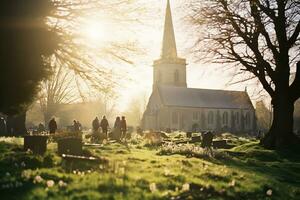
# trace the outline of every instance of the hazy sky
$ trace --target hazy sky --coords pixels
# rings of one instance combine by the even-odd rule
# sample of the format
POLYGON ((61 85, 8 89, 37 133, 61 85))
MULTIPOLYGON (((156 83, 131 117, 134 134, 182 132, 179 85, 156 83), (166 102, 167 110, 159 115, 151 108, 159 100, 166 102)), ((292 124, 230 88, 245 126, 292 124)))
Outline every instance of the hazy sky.
MULTIPOLYGON (((141 16, 142 19, 146 19, 144 23, 138 26, 134 34, 135 38, 144 50, 145 54, 137 59, 135 59, 136 63, 134 67, 127 67, 122 70, 127 71, 129 81, 120 89, 120 93, 119 106, 120 110, 126 109, 127 105, 132 99, 137 98, 149 97, 152 89, 152 78, 153 80, 152 68, 153 60, 158 59, 160 55, 163 33, 164 18, 166 5, 167 0, 144 0, 148 11, 144 12, 144 16, 141 16)), ((184 20, 185 12, 183 4, 187 1, 181 0, 171 0, 171 6, 174 26, 177 45, 178 55, 183 58, 187 58, 187 81, 188 87, 199 88, 224 89, 229 89, 244 90, 245 85, 241 84, 228 87, 226 84, 230 79, 232 72, 225 71, 219 66, 212 64, 204 64, 200 62, 194 62, 195 58, 191 52, 191 47, 195 38, 191 35, 192 30, 187 27, 187 22, 184 20)), ((97 38, 97 30, 93 30, 93 26, 92 23, 90 33, 88 30, 89 37, 93 38, 93 37, 97 38)), ((103 21, 101 26, 109 29, 107 22, 103 21)), ((107 34, 102 33, 98 33, 102 38, 109 37, 107 34)))

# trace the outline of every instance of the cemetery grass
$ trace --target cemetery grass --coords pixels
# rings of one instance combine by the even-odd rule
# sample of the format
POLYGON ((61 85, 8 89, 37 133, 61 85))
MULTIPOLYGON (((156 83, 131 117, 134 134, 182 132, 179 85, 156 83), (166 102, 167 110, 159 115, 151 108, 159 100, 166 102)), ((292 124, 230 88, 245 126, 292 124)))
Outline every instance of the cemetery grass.
POLYGON ((300 199, 300 161, 299 154, 287 151, 279 152, 261 149, 257 141, 246 140, 232 149, 215 152, 215 158, 193 152, 176 150, 172 151, 162 151, 160 147, 133 141, 126 145, 117 143, 107 144, 100 147, 85 147, 84 151, 89 154, 101 157, 104 162, 96 163, 91 163, 79 161, 71 163, 64 162, 56 153, 57 148, 55 143, 48 144, 48 152, 43 156, 38 156, 31 153, 22 151, 22 140, 17 138, 0 138, 0 191, 1 199, 221 199, 276 199, 280 200, 289 199, 300 199))

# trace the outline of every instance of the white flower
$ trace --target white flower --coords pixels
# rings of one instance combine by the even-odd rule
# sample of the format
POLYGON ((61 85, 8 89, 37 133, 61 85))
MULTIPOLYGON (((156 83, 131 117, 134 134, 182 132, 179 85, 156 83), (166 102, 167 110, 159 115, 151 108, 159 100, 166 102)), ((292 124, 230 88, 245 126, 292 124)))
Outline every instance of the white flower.
POLYGON ((156 184, 157 183, 151 183, 149 186, 150 191, 153 193, 153 192, 157 191, 156 184))
POLYGON ((164 169, 164 174, 165 176, 169 176, 171 174, 169 169, 164 169))
POLYGON ((41 176, 37 175, 37 177, 36 175, 33 181, 35 183, 40 183, 44 180, 43 179, 41 176))
POLYGON ((50 188, 54 186, 55 182, 52 180, 48 180, 46 183, 47 187, 50 188))
POLYGON ((266 193, 268 196, 272 196, 272 192, 273 193, 271 189, 268 189, 266 193))
POLYGON ((25 179, 29 179, 30 177, 30 172, 26 170, 22 171, 21 177, 25 179))
POLYGON ((22 168, 23 167, 26 167, 26 165, 24 161, 21 163, 22 168))
POLYGON ((190 189, 190 184, 189 183, 185 183, 184 185, 183 183, 182 190, 183 191, 189 191, 190 189))
POLYGON ((66 183, 62 180, 61 179, 58 183, 59 187, 66 187, 67 185, 67 183, 66 183))
POLYGON ((235 180, 232 180, 229 184, 229 186, 234 187, 236 184, 235 180))
POLYGON ((29 154, 33 154, 33 152, 29 149, 27 149, 26 153, 29 154))
POLYGON ((7 171, 5 175, 7 176, 9 176, 12 175, 8 172, 7 171))

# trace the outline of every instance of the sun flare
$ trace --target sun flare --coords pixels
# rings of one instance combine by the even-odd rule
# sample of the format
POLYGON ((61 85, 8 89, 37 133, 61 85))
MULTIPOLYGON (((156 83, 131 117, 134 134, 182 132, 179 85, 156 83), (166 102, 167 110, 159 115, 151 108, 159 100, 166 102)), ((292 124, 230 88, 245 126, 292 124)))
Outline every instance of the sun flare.
POLYGON ((91 21, 87 23, 83 26, 83 27, 82 31, 83 35, 86 39, 87 40, 91 42, 95 42, 97 43, 106 41, 108 36, 104 24, 103 24, 99 22, 91 21))

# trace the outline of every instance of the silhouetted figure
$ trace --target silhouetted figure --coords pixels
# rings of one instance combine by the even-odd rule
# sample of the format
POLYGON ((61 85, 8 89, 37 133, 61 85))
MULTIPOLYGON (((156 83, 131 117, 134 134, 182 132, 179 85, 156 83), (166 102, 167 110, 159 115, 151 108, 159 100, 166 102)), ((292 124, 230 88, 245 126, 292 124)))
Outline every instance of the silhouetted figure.
POLYGON ((114 128, 117 129, 121 129, 121 123, 120 125, 121 122, 120 117, 116 117, 115 123, 114 124, 114 128))
POLYGON ((79 123, 75 120, 73 122, 73 128, 74 132, 79 132, 80 131, 80 127, 79 123))
POLYGON ((38 126, 38 130, 37 128, 38 133, 41 133, 45 131, 45 127, 41 122, 38 126))
POLYGON ((54 118, 52 118, 49 123, 48 128, 49 128, 49 132, 50 134, 54 134, 56 132, 57 128, 57 124, 54 118))
POLYGON ((2 116, 0 119, 0 135, 6 135, 6 122, 4 118, 2 116))
POLYGON ((112 138, 118 140, 118 142, 121 138, 121 122, 120 117, 117 117, 114 124, 114 128, 112 134, 112 138))
POLYGON ((109 138, 107 136, 108 128, 109 124, 108 121, 104 115, 101 121, 101 124, 100 124, 102 131, 106 138, 109 138))
POLYGON ((126 121, 125 116, 122 116, 122 120, 120 122, 121 138, 126 140, 126 137, 127 125, 126 121))
POLYGON ((100 123, 98 117, 96 117, 93 121, 92 123, 93 131, 98 131, 99 127, 100 127, 100 123))
POLYGON ((78 121, 77 120, 78 130, 81 131, 82 130, 82 126, 80 122, 78 121))

